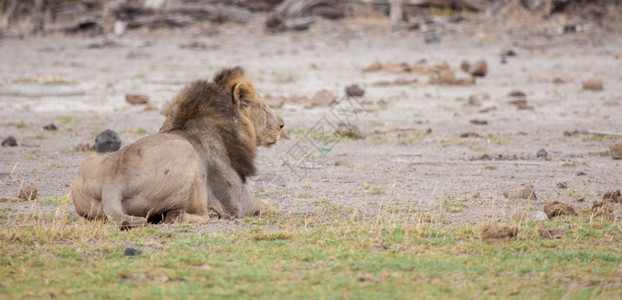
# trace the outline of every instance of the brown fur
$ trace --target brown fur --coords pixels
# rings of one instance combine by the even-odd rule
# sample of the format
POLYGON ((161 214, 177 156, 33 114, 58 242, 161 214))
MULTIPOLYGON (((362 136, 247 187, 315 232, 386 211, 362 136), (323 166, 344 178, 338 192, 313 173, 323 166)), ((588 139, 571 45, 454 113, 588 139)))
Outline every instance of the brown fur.
POLYGON ((284 121, 269 108, 255 90, 240 67, 219 71, 212 82, 201 80, 194 82, 163 107, 162 112, 166 119, 158 134, 144 138, 129 146, 107 157, 97 156, 87 158, 80 167, 72 193, 77 212, 87 218, 108 218, 123 225, 122 228, 143 225, 149 215, 166 214, 166 222, 185 215, 192 220, 203 220, 209 207, 213 209, 221 216, 234 217, 252 215, 278 207, 277 203, 256 199, 245 187, 246 178, 256 173, 255 161, 258 146, 270 146, 278 141, 284 121))

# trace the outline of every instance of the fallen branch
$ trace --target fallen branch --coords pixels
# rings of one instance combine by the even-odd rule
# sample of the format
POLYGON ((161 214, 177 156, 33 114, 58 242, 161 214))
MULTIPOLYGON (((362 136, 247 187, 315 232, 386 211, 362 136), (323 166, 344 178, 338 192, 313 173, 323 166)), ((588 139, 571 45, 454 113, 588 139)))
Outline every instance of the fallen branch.
POLYGON ((53 93, 47 92, 43 93, 31 92, 7 91, 0 91, 0 96, 15 97, 25 97, 29 98, 42 97, 60 97, 79 96, 87 94, 85 91, 75 91, 63 92, 53 93))
POLYGON ((407 163, 417 165, 496 165, 521 165, 540 166, 548 164, 544 162, 526 161, 422 161, 424 162, 418 161, 411 161, 403 159, 395 159, 390 161, 396 162, 407 163))
POLYGON ((590 134, 602 136, 622 136, 622 133, 611 132, 607 131, 588 130, 584 130, 586 131, 582 131, 582 133, 585 132, 586 134, 590 134))

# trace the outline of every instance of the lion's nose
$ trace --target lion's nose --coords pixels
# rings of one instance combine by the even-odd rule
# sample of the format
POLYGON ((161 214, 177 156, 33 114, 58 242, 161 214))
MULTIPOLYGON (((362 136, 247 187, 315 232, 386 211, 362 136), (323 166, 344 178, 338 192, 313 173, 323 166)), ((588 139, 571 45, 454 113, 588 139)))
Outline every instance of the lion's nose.
POLYGON ((280 129, 282 130, 284 127, 284 121, 282 117, 280 116, 278 116, 278 120, 280 121, 280 129))
POLYGON ((284 127, 284 123, 281 123, 280 125, 280 129, 283 129, 284 127))

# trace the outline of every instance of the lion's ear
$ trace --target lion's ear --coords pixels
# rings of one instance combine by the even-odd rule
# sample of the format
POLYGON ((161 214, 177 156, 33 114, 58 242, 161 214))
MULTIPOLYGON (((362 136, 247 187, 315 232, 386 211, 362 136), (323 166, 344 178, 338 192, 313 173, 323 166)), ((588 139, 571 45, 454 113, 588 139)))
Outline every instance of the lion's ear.
POLYGON ((243 96, 243 90, 241 86, 244 83, 238 83, 234 85, 232 95, 234 104, 239 106, 241 102, 241 100, 243 96))

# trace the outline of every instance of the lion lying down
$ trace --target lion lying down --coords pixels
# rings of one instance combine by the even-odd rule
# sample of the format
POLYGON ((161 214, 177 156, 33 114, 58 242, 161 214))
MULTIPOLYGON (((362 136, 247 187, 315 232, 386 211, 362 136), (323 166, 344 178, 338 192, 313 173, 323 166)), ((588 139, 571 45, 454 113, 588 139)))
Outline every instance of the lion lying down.
POLYGON ((256 199, 248 190, 245 183, 247 177, 255 174, 256 146, 270 146, 277 142, 284 124, 283 119, 272 110, 255 91, 251 82, 245 77, 241 68, 223 69, 214 76, 213 83, 202 80, 194 82, 163 107, 162 113, 166 118, 159 133, 144 138, 108 156, 90 155, 81 164, 72 187, 72 196, 77 213, 88 219, 106 218, 127 228, 144 225, 150 217, 163 217, 164 222, 182 221, 201 222, 207 219, 208 210, 213 208, 220 217, 239 217, 255 215, 279 208, 276 202, 256 199))

